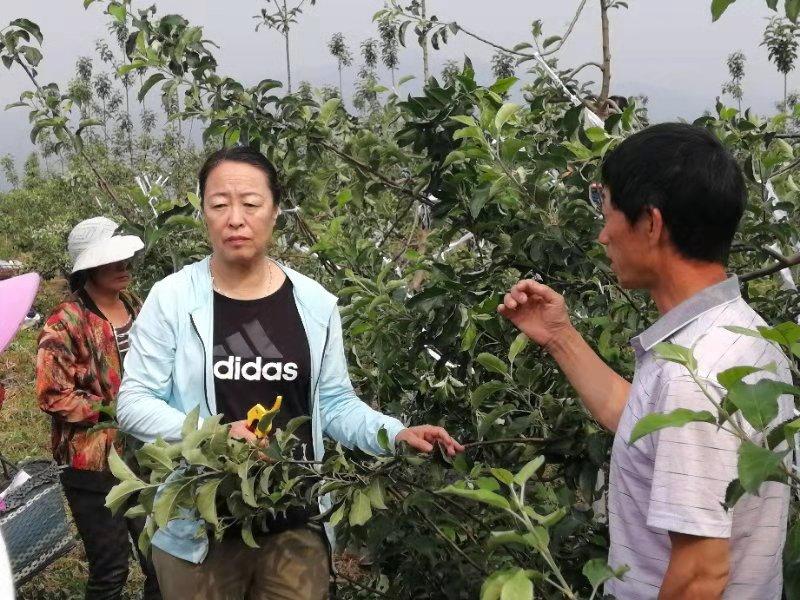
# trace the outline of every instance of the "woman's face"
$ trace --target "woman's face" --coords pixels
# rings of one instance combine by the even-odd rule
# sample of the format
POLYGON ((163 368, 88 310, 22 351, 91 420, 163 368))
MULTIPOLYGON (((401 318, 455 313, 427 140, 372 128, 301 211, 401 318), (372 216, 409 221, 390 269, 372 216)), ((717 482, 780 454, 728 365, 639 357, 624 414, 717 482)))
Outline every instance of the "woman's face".
POLYGON ((128 288, 131 281, 130 264, 129 260, 124 260, 95 268, 89 275, 89 278, 95 286, 109 292, 121 292, 128 288))
POLYGON ((209 238, 215 256, 225 262, 238 263, 247 263, 263 258, 272 239, 272 234, 279 212, 270 189, 267 176, 261 169, 245 163, 224 161, 211 171, 206 179, 203 207, 209 238))

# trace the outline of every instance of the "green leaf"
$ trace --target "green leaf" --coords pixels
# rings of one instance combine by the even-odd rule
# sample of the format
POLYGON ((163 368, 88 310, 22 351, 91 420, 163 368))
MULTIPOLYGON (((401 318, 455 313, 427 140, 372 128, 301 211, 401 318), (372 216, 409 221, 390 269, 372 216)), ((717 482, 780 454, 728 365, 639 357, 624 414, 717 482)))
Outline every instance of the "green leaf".
POLYGON ((484 489, 472 489, 460 488, 450 485, 440 490, 440 493, 454 495, 502 509, 510 509, 510 504, 504 497, 484 489))
POLYGON ((135 505, 127 510, 124 514, 124 517, 128 519, 133 519, 137 518, 146 517, 148 513, 144 506, 139 505, 135 505))
POLYGON ((716 423, 716 417, 708 411, 693 411, 688 409, 680 408, 668 413, 651 413, 640 419, 634 427, 628 444, 632 445, 641 438, 653 432, 669 427, 677 427, 685 425, 692 422, 699 422, 716 423))
POLYGON ((738 469, 739 481, 746 492, 753 494, 757 492, 762 483, 771 478, 781 477, 781 472, 779 468, 787 451, 778 453, 756 445, 749 441, 744 441, 740 447, 739 452, 738 469))
POLYGON ((528 462, 513 478, 514 482, 521 486, 523 485, 541 468, 545 461, 544 456, 539 456, 528 462))
POLYGON ((503 586, 512 576, 517 571, 514 569, 508 569, 510 570, 499 571, 492 574, 485 580, 481 588, 480 596, 480 600, 500 600, 503 586))
POLYGON ((255 540, 252 530, 252 518, 248 518, 242 522, 241 535, 242 539, 246 545, 252 548, 258 548, 260 547, 255 540))
POLYGON ((516 358, 523 349, 528 345, 529 339, 524 333, 520 333, 515 339, 511 345, 509 350, 508 357, 509 364, 513 364, 516 358))
POLYGON ((377 440, 379 445, 387 454, 391 452, 391 445, 389 439, 389 435, 387 430, 383 425, 379 430, 377 436, 377 440))
POLYGON ((120 481, 127 481, 131 480, 136 481, 140 481, 136 475, 127 465, 118 454, 115 447, 112 446, 110 453, 109 451, 108 459, 109 467, 113 475, 120 481))
POLYGON ((728 389, 741 382, 741 380, 751 374, 761 371, 761 368, 749 366, 738 366, 719 372, 717 376, 717 381, 724 387, 728 389))
POLYGON ((158 493, 154 503, 154 510, 153 514, 155 521, 159 528, 165 527, 170 520, 176 517, 178 503, 181 501, 188 491, 191 483, 180 480, 166 484, 158 493))
POLYGON ((506 375, 508 374, 508 367, 501 359, 489 353, 480 353, 476 358, 477 362, 489 371, 495 373, 506 375))
POLYGON ((501 95, 506 93, 513 87, 515 83, 520 80, 516 77, 510 77, 497 80, 494 84, 491 85, 489 89, 493 92, 501 95))
POLYGON ((352 505, 350 509, 349 522, 351 526, 360 526, 365 524, 371 519, 372 515, 371 502, 369 496, 361 490, 355 492, 352 505))
POLYGON ((141 103, 144 100, 149 90, 156 84, 161 81, 166 79, 166 75, 162 73, 155 73, 148 78, 143 84, 138 93, 138 99, 141 103))
POLYGON ((215 477, 215 478, 207 480, 198 486, 196 490, 195 501, 200 516, 208 523, 216 527, 219 525, 216 507, 216 496, 218 488, 223 478, 221 477, 215 477))
POLYGON ((36 23, 24 18, 19 18, 10 22, 10 26, 14 27, 15 26, 21 28, 29 33, 37 40, 40 45, 43 41, 43 37, 40 28, 36 23))
POLYGON ((697 370, 697 364, 691 349, 677 345, 664 342, 656 344, 654 349, 657 356, 664 360, 682 365, 693 372, 697 370))
POLYGON ((501 600, 533 600, 533 586, 532 582, 527 576, 525 570, 519 568, 516 573, 509 578, 502 587, 501 596, 501 600))
POLYGON ((346 504, 342 503, 332 515, 329 522, 332 527, 336 527, 338 524, 344 517, 346 513, 347 509, 346 504))
POLYGON ((792 21, 796 22, 800 13, 800 0, 786 0, 785 5, 785 9, 787 17, 792 21))
POLYGON ((590 141, 594 143, 599 143, 607 141, 609 137, 605 130, 600 127, 593 127, 585 130, 585 134, 590 141))
POLYGON ((495 122, 494 122, 496 130, 499 134, 503 127, 509 120, 521 107, 515 103, 505 103, 498 111, 495 117, 495 122))
POLYGON ((492 395, 502 390, 507 389, 507 384, 500 381, 493 380, 482 384, 471 392, 471 404, 474 409, 478 409, 484 401, 492 395))
POLYGON ((506 469, 502 468, 491 468, 490 471, 495 478, 502 483, 510 486, 514 480, 514 477, 512 473, 506 469))
POLYGON ((182 427, 181 434, 182 438, 186 438, 191 432, 197 431, 198 428, 199 414, 200 409, 198 405, 191 411, 187 414, 182 427))
POLYGON ((331 98, 322 105, 319 112, 319 120, 323 125, 328 125, 332 117, 336 111, 341 105, 341 99, 337 98, 331 98))
POLYGON ((378 478, 374 478, 371 482, 367 492, 372 507, 379 510, 387 510, 388 508, 385 503, 385 495, 382 481, 378 478))
POLYGON ((127 15, 127 11, 125 6, 117 2, 112 2, 109 6, 107 10, 109 15, 113 16, 119 23, 124 23, 127 15))
POLYGON ((456 130, 453 135, 453 140, 457 140, 465 138, 469 138, 474 139, 480 141, 484 141, 483 131, 479 127, 471 126, 456 130))
POLYGON ((578 160, 584 161, 592 159, 594 155, 593 155, 592 151, 579 142, 574 142, 568 141, 561 144, 572 153, 578 160))
POLYGON ((416 78, 416 76, 412 75, 407 75, 400 78, 397 83, 397 87, 399 87, 408 82, 416 78))
MULTIPOLYGON (((454 150, 448 154, 443 163, 442 162, 442 167, 445 168, 455 163, 463 162, 466 158, 465 152, 458 150, 454 150)), ((22 103, 23 107, 26 104, 22 103)))
POLYGON ((733 384, 728 390, 728 398, 741 412, 747 421, 757 430, 762 431, 777 417, 779 411, 778 398, 784 394, 795 394, 800 393, 800 389, 782 382, 767 379, 763 379, 754 384, 748 384, 741 382, 733 384))
POLYGON ((168 451, 166 448, 152 444, 146 444, 137 451, 137 458, 146 457, 159 466, 170 472, 174 469, 174 463, 170 456, 168 451))
POLYGON ((37 48, 30 46, 26 46, 23 52, 27 62, 34 67, 39 65, 43 57, 41 51, 37 48))
POLYGON ((712 0, 711 9, 712 17, 712 21, 717 21, 730 5, 736 1, 734 0, 712 0))
POLYGON ((583 575, 588 579, 592 588, 594 593, 608 580, 621 577, 629 570, 628 567, 623 567, 614 571, 607 563, 605 559, 598 558, 588 561, 584 566, 582 570, 583 575))
POLYGON ((113 487, 107 495, 105 501, 105 505, 114 515, 125 504, 131 495, 147 487, 145 483, 139 480, 126 480, 113 487))

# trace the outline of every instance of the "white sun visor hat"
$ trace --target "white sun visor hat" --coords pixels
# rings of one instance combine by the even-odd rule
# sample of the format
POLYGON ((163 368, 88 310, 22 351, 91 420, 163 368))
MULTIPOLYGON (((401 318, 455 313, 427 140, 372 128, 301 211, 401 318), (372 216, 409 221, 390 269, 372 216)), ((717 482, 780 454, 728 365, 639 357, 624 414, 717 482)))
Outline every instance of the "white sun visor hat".
POLYGON ((72 263, 72 273, 113 263, 132 258, 136 252, 144 248, 144 244, 139 237, 132 235, 114 235, 118 227, 117 223, 107 217, 96 217, 79 222, 71 231, 68 238, 68 250, 72 263))

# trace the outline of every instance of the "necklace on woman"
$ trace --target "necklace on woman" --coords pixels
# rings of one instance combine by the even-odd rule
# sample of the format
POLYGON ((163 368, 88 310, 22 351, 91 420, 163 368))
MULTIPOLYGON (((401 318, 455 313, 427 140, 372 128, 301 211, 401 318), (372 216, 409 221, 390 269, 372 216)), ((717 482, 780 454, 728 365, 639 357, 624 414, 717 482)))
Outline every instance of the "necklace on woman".
MULTIPOLYGON (((232 297, 219 288, 215 282, 215 279, 212 268, 213 254, 212 257, 209 261, 208 265, 211 282, 213 291, 227 297, 232 297)), ((267 277, 266 290, 270 290, 272 286, 272 270, 267 259, 266 258, 264 263, 267 271, 267 277)))

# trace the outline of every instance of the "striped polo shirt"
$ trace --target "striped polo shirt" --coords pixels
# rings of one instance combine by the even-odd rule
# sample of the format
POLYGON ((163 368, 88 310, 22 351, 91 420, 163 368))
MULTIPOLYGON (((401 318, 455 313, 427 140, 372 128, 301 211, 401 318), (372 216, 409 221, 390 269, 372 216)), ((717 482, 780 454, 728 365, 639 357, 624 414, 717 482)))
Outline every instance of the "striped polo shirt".
MULTIPOLYGON (((610 468, 608 506, 610 534, 609 564, 615 568, 627 565, 630 569, 621 580, 608 581, 604 591, 621 600, 656 600, 670 559, 671 545, 668 531, 706 537, 729 538, 731 567, 725 600, 779 600, 782 592, 782 552, 788 519, 789 487, 776 482, 763 483, 758 495, 745 495, 730 512, 723 508, 728 483, 737 478, 737 455, 739 439, 707 422, 660 430, 628 446, 632 429, 640 418, 654 412, 669 412, 678 408, 717 411, 683 366, 656 358, 653 349, 661 341, 692 348, 704 386, 720 399, 724 395, 716 377, 719 372, 734 366, 777 364, 776 375, 766 371, 749 376, 747 383, 770 377, 791 384, 790 364, 780 350, 765 340, 731 332, 725 326, 755 328, 766 323, 741 297, 738 279, 734 277, 703 290, 674 308, 631 342, 636 354, 636 369, 629 396, 614 439, 610 468)), ((783 396, 776 424, 793 416, 792 397, 783 396)), ((757 445, 763 438, 738 413, 734 417, 757 445)))

